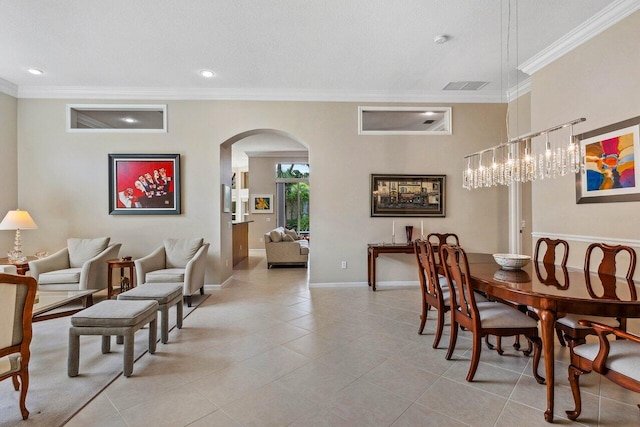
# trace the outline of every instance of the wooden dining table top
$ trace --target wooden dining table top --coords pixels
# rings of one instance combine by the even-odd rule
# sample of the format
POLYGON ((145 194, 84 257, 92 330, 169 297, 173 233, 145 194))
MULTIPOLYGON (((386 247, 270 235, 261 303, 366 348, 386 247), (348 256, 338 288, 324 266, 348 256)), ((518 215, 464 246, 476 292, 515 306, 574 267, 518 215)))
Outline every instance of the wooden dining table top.
POLYGON ((492 254, 468 253, 467 257, 474 287, 498 297, 507 299, 537 308, 545 307, 561 313, 571 313, 606 316, 640 317, 640 301, 633 300, 628 286, 636 286, 634 282, 629 283, 625 279, 602 277, 593 272, 588 275, 595 293, 595 297, 589 293, 586 284, 586 275, 583 269, 572 268, 533 262, 518 270, 503 270, 494 260, 492 254), (604 291, 602 283, 607 280, 616 282, 616 298, 604 297, 604 291))

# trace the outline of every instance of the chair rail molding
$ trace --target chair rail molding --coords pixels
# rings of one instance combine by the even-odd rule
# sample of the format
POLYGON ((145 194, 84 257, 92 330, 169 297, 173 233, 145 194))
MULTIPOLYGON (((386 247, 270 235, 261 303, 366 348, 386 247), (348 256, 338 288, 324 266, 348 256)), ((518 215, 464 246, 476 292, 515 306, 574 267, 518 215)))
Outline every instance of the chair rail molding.
POLYGON ((536 231, 532 233, 532 237, 535 239, 542 237, 547 237, 553 239, 560 239, 570 241, 582 242, 589 243, 600 242, 612 245, 623 245, 640 248, 640 240, 636 240, 616 238, 581 235, 565 234, 551 233, 536 231))

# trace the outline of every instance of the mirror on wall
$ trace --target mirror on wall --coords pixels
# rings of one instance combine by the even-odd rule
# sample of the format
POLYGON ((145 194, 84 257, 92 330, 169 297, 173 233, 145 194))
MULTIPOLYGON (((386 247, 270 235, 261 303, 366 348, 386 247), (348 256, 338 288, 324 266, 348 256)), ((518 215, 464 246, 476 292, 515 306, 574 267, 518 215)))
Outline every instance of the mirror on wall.
POLYGON ((390 107, 378 106, 359 106, 359 135, 450 135, 452 130, 451 107, 410 107, 394 106, 390 107))
POLYGON ((166 105, 102 104, 67 104, 67 132, 101 133, 112 132, 129 133, 142 133, 167 132, 166 105))

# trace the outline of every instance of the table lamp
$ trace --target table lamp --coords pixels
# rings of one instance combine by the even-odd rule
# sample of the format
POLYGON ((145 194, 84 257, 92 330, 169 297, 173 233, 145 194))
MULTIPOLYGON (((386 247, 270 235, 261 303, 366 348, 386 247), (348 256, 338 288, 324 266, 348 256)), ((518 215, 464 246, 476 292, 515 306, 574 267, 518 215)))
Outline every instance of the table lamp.
POLYGON ((29 229, 37 229, 38 227, 27 211, 21 210, 15 210, 9 211, 0 223, 0 230, 16 230, 13 252, 12 250, 7 254, 10 262, 23 262, 27 259, 22 255, 21 244, 21 239, 20 230, 29 229))

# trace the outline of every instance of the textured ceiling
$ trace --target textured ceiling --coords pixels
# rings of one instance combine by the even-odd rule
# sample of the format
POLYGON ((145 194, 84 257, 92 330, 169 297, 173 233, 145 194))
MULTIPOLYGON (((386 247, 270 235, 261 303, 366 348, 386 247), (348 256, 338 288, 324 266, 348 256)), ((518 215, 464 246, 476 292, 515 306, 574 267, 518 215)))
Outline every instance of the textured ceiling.
POLYGON ((158 90, 173 90, 241 92, 247 97, 270 98, 323 95, 327 100, 345 95, 366 100, 384 96, 414 100, 424 94, 437 93, 450 81, 470 80, 490 82, 481 91, 487 93, 501 93, 527 77, 523 72, 516 73, 517 65, 527 60, 617 0, 273 0, 269 1, 249 0, 119 0, 97 1, 75 0, 6 0, 0 3, 0 77, 18 87, 20 92, 91 88, 152 88, 158 90), (207 80, 197 74, 203 69, 212 69, 218 76, 207 80), (32 76, 25 71, 29 66, 45 70, 44 76, 32 76), (440 33, 450 37, 446 44, 434 44, 434 37, 440 33))

